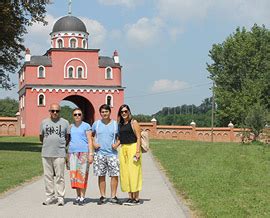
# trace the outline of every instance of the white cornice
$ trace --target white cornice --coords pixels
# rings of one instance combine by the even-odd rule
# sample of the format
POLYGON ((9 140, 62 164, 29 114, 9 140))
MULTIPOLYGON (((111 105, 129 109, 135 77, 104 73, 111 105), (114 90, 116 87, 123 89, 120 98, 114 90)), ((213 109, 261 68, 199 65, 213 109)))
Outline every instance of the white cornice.
POLYGON ((99 87, 81 87, 83 88, 74 87, 54 86, 47 87, 41 86, 35 86, 31 88, 31 92, 37 91, 35 92, 41 93, 50 92, 50 93, 54 92, 59 93, 57 92, 68 93, 74 92, 76 93, 80 92, 81 93, 97 93, 95 92, 104 93, 115 93, 115 92, 119 94, 120 92, 118 88, 108 87, 109 88, 99 87))
POLYGON ((70 37, 72 36, 79 37, 87 39, 89 34, 84 32, 70 31, 65 31, 61 32, 54 32, 49 35, 51 35, 51 39, 57 38, 60 37, 64 37, 66 36, 70 37))

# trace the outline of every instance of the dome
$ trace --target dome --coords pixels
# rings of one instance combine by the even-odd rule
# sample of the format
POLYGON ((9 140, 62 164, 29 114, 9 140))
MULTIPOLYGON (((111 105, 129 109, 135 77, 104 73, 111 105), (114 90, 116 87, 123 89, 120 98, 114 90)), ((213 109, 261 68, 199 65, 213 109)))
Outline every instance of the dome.
POLYGON ((68 15, 68 16, 63 17, 56 21, 56 23, 54 24, 52 32, 72 31, 83 32, 87 32, 85 24, 78 18, 73 16, 68 15))

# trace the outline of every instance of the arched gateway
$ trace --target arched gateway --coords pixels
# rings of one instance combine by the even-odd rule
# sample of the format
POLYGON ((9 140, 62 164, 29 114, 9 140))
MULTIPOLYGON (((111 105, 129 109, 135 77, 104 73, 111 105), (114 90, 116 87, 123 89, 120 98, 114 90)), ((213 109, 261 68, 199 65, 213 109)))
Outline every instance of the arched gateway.
POLYGON ((82 109, 85 115, 85 121, 91 124, 94 120, 99 118, 99 114, 98 109, 101 104, 108 103, 112 109, 112 118, 116 119, 118 107, 123 103, 124 97, 124 91, 121 80, 121 67, 117 51, 114 52, 112 57, 99 56, 99 49, 88 49, 88 33, 84 23, 76 17, 69 15, 57 20, 50 35, 51 37, 51 47, 43 56, 31 56, 29 48, 26 51, 25 62, 19 73, 19 89, 20 113, 21 135, 39 135, 39 126, 42 120, 49 116, 49 105, 55 102, 60 103, 63 99, 72 102, 82 109))

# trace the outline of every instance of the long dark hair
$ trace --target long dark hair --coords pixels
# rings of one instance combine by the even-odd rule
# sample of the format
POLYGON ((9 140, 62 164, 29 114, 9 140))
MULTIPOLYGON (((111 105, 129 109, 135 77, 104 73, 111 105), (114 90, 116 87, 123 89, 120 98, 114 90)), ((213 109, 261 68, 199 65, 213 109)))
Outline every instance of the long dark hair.
POLYGON ((120 124, 123 125, 124 124, 124 120, 122 116, 121 115, 121 111, 123 108, 127 108, 127 110, 128 110, 130 115, 129 116, 130 121, 131 119, 131 111, 128 105, 126 104, 122 104, 124 105, 121 105, 118 111, 118 119, 120 124))

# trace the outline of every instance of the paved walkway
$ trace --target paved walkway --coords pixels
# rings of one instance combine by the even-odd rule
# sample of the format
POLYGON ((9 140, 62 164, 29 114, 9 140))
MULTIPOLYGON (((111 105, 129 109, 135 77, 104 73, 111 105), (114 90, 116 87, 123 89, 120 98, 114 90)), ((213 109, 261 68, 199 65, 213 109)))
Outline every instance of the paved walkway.
MULTIPOLYGON (((43 178, 37 181, 25 186, 10 194, 1 198, 0 199, 0 217, 7 218, 11 217, 30 218, 35 217, 39 218, 44 217, 78 217, 115 217, 119 218, 123 217, 130 218, 138 218, 145 217, 149 218, 164 217, 174 218, 190 217, 187 208, 180 202, 176 199, 175 194, 171 191, 171 187, 167 180, 157 167, 150 153, 148 153, 143 155, 143 190, 140 195, 142 204, 137 206, 128 206, 112 205, 109 203, 100 206, 96 204, 99 197, 99 193, 97 183, 97 178, 92 176, 92 166, 91 168, 88 189, 86 194, 87 200, 87 204, 84 206, 74 206, 72 202, 75 196, 75 191, 70 188, 68 175, 66 172, 66 203, 64 207, 59 207, 56 205, 43 206, 41 202, 45 199, 43 178)), ((118 192, 118 196, 121 200, 127 198, 126 193, 122 193, 119 187, 118 192)), ((109 186, 107 186, 107 196, 110 196, 109 186)))

